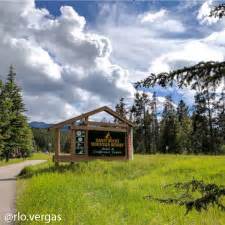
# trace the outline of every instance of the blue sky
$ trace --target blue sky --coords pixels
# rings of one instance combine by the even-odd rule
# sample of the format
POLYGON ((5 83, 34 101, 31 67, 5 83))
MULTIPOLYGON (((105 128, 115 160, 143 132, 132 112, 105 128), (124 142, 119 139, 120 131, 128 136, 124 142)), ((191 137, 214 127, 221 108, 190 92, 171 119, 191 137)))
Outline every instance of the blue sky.
POLYGON ((179 0, 165 1, 109 1, 93 1, 95 0, 89 1, 42 1, 36 0, 35 3, 37 8, 44 8, 48 9, 51 14, 55 16, 60 16, 60 6, 71 6, 80 14, 78 15, 84 16, 87 22, 87 26, 92 28, 96 26, 97 21, 96 21, 99 16, 100 11, 102 6, 107 5, 111 7, 117 5, 118 15, 120 15, 124 11, 119 9, 125 7, 131 13, 136 15, 150 11, 156 11, 162 9, 166 9, 171 11, 179 17, 183 16, 182 20, 188 25, 194 29, 196 25, 196 33, 191 33, 193 34, 186 33, 185 36, 201 35, 201 33, 197 27, 199 23, 196 17, 197 12, 203 1, 199 0, 192 3, 193 4, 183 1, 179 0))
MULTIPOLYGON (((0 33, 1 37, 0 44, 0 66, 3 70, 0 79, 4 79, 10 64, 14 64, 17 72, 17 81, 22 88, 29 119, 38 121, 55 122, 103 105, 114 107, 121 97, 125 97, 127 102, 131 104, 135 91, 132 84, 142 79, 152 72, 157 73, 164 72, 195 64, 201 61, 223 61, 225 56, 225 20, 218 21, 208 17, 209 9, 216 3, 212 0, 160 1, 119 1, 115 2, 99 1, 41 1, 27 0, 13 1, 0 2, 0 33)), ((169 94, 173 96, 176 103, 182 97, 190 106, 193 102, 193 91, 188 88, 181 90, 175 87, 165 89, 158 87, 148 90, 150 97, 153 91, 157 91, 159 104, 163 105, 164 97, 169 94)))
MULTIPOLYGON (((125 7, 130 10, 133 14, 140 14, 152 10, 156 11, 162 8, 165 8, 172 11, 176 11, 176 13, 187 13, 185 14, 193 13, 193 10, 197 10, 201 3, 199 0, 198 4, 194 4, 186 9, 189 10, 181 10, 181 12, 177 12, 182 4, 181 1, 137 1, 139 2, 131 1, 104 1, 35 1, 36 7, 40 8, 44 8, 48 9, 51 14, 55 16, 60 16, 60 7, 65 5, 73 7, 80 15, 85 17, 88 26, 93 27, 96 25, 96 19, 98 18, 100 9, 104 5, 108 5, 110 6, 117 5, 118 10, 118 14, 120 14, 119 9, 125 7)), ((196 22, 195 20, 188 21, 192 24, 196 22)))

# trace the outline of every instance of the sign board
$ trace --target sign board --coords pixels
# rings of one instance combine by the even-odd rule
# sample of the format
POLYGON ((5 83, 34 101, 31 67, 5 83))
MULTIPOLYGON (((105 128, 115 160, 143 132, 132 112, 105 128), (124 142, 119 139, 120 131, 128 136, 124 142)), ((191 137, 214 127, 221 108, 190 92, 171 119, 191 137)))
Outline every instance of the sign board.
POLYGON ((90 130, 88 132, 88 155, 93 156, 125 156, 126 149, 125 140, 126 136, 124 132, 102 131, 90 130))
POLYGON ((98 159, 113 160, 128 160, 132 159, 133 155, 133 128, 135 125, 130 121, 120 115, 120 114, 106 106, 101 107, 66 120, 53 125, 48 129, 54 130, 55 136, 54 145, 55 151, 55 155, 54 159, 56 166, 61 162, 76 162, 81 161, 98 159), (63 154, 61 151, 61 136, 60 138, 61 130, 65 128, 65 127, 69 128, 69 139, 70 149, 69 154, 63 154), (105 112, 114 118, 116 122, 102 122, 97 121, 89 120, 91 117, 101 112, 105 112))
POLYGON ((78 130, 77 132, 76 130, 76 135, 75 137, 76 141, 75 144, 76 142, 75 150, 76 148, 75 153, 78 154, 85 154, 85 131, 78 130))

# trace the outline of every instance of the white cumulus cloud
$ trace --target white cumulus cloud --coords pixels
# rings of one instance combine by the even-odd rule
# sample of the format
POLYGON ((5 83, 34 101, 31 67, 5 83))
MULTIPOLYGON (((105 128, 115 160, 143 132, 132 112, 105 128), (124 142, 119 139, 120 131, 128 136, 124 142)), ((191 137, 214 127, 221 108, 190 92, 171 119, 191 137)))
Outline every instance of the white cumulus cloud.
POLYGON ((85 18, 79 15, 73 7, 63 5, 60 9, 60 16, 55 17, 50 14, 47 9, 39 9, 35 8, 34 0, 17 2, 0 2, 0 67, 4 69, 1 72, 0 78, 4 79, 10 64, 15 65, 17 74, 17 80, 19 84, 23 89, 23 93, 30 120, 39 120, 49 122, 55 122, 72 116, 79 113, 104 105, 113 106, 120 98, 133 95, 134 89, 128 78, 130 73, 121 66, 111 62, 112 47, 110 41, 107 37, 85 30, 86 22, 85 18))

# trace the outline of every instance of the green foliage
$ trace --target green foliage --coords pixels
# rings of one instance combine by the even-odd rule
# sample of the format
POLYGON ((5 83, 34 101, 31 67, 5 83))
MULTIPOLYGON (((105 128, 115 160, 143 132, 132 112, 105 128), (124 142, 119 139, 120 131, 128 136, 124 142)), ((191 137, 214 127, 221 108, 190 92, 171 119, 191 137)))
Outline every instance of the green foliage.
MULTIPOLYGON (((2 133, 2 127, 4 122, 3 120, 2 113, 3 111, 1 106, 0 109, 0 157, 2 154, 2 152, 4 148, 4 139, 2 133)), ((3 83, 0 79, 0 95, 1 95, 3 84, 3 83)))
MULTIPOLYGON (((128 112, 126 108, 126 104, 124 102, 124 98, 121 98, 119 103, 117 105, 116 103, 115 110, 121 117, 126 118, 128 112)), ((116 123, 118 123, 121 122, 117 119, 116 118, 114 122, 116 123)))
POLYGON ((192 127, 192 121, 189 114, 189 109, 188 107, 183 100, 180 100, 179 105, 178 103, 177 111, 176 113, 178 122, 177 129, 176 138, 177 148, 177 152, 180 153, 191 153, 192 151, 191 139, 192 127))
POLYGON ((154 92, 153 96, 151 100, 148 95, 144 93, 139 93, 138 91, 135 95, 135 97, 133 105, 130 110, 130 117, 136 125, 135 129, 134 130, 134 148, 136 152, 149 153, 154 153, 157 151, 159 138, 158 129, 159 128, 156 109, 156 96, 154 92))
POLYGON ((8 161, 10 157, 16 156, 25 157, 29 156, 33 147, 32 137, 32 133, 28 125, 27 120, 24 114, 25 110, 24 104, 22 99, 21 90, 17 85, 15 81, 16 75, 12 66, 11 67, 7 79, 6 83, 1 85, 0 94, 0 122, 1 128, 0 132, 1 146, 1 156, 8 161))
POLYGON ((182 122, 178 123, 177 131, 176 135, 177 151, 179 153, 192 153, 192 145, 191 141, 192 127, 192 122, 190 118, 191 117, 186 117, 184 118, 183 118, 182 122))
POLYGON ((177 108, 177 113, 178 121, 182 124, 185 119, 188 118, 189 114, 189 110, 188 107, 183 100, 180 100, 180 101, 177 108))
POLYGON ((27 123, 25 123, 23 127, 19 130, 17 138, 18 144, 19 142, 21 156, 24 158, 25 157, 27 157, 31 155, 33 147, 33 136, 32 131, 27 123))
POLYGON ((172 100, 170 96, 169 95, 166 99, 164 106, 164 109, 162 115, 162 119, 160 123, 160 151, 164 153, 169 153, 176 152, 177 146, 177 140, 176 136, 177 134, 178 122, 175 109, 173 105, 172 100))

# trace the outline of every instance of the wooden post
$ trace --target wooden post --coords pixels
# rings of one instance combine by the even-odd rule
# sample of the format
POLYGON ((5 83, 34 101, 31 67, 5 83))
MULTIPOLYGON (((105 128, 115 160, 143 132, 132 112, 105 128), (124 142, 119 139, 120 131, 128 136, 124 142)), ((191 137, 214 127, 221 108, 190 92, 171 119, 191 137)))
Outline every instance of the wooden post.
MULTIPOLYGON (((84 145, 85 150, 85 154, 88 155, 88 130, 86 130, 85 133, 85 145, 84 143, 85 147, 84 145)), ((85 124, 87 124, 86 126, 88 126, 88 121, 88 117, 85 117, 85 124)))
POLYGON ((131 156, 130 159, 133 160, 134 151, 133 144, 133 129, 131 126, 130 131, 130 152, 131 156))
POLYGON ((71 156, 75 154, 75 140, 76 136, 75 138, 75 133, 73 129, 71 129, 70 132, 70 141, 71 139, 70 146, 70 154, 71 156))
POLYGON ((61 129, 57 128, 55 130, 55 164, 57 167, 59 163, 58 162, 58 157, 60 153, 60 130, 61 129))
MULTIPOLYGON (((75 138, 75 133, 73 129, 71 129, 70 130, 70 154, 71 156, 75 154, 75 140, 76 136, 75 138)), ((71 161, 71 165, 75 163, 71 161)), ((72 126, 70 127, 72 128, 72 126)))
POLYGON ((128 145, 127 149, 128 147, 127 151, 128 151, 127 159, 129 160, 133 160, 133 128, 129 127, 128 130, 127 137, 128 145))

